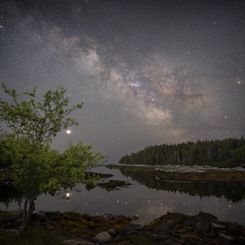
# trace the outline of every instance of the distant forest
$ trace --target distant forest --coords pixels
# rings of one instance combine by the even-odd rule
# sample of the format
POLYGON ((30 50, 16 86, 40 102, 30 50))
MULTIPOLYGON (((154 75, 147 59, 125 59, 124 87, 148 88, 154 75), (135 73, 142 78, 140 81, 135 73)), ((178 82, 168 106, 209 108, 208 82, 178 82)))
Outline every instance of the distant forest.
POLYGON ((245 141, 244 136, 240 138, 229 138, 221 140, 209 140, 193 142, 189 142, 176 144, 165 144, 161 145, 149 146, 135 153, 129 154, 122 157, 119 162, 127 164, 136 164, 159 165, 165 165, 169 164, 174 165, 205 165, 221 167, 234 167, 241 166, 245 167, 245 141))

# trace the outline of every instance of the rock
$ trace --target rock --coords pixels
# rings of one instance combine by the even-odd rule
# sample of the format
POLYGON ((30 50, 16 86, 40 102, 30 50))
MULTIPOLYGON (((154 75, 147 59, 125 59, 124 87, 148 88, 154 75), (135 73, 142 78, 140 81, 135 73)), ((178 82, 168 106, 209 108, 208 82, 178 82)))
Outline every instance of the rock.
POLYGON ((18 224, 18 219, 21 219, 22 217, 22 212, 23 214, 22 210, 18 210, 16 211, 6 212, 6 214, 0 216, 0 224, 2 224, 10 222, 16 222, 16 220, 18 224))
MULTIPOLYGON (((184 234, 181 236, 182 244, 188 245, 201 244, 203 245, 204 243, 205 245, 209 243, 205 242, 202 243, 201 241, 203 240, 197 235, 195 234, 190 234, 186 233, 188 234, 184 234)), ((213 244, 212 242, 211 244, 213 244)))
POLYGON ((123 242, 123 237, 119 235, 112 241, 116 243, 114 244, 120 244, 118 243, 123 242))
POLYGON ((91 178, 95 177, 104 178, 109 178, 113 177, 113 175, 108 173, 102 173, 90 171, 86 171, 86 177, 91 178))
POLYGON ((81 218, 86 219, 91 218, 91 217, 85 214, 82 216, 75 212, 71 212, 63 214, 63 219, 71 221, 71 220, 74 221, 80 222, 81 220, 81 218))
POLYGON ((211 214, 203 212, 199 212, 198 216, 199 218, 211 221, 213 220, 217 220, 217 217, 211 214))
POLYGON ((108 230, 108 232, 111 236, 116 237, 117 236, 117 232, 113 229, 109 229, 111 230, 108 230))
POLYGON ((47 219, 46 214, 44 212, 40 211, 37 211, 33 213, 32 216, 35 220, 44 221, 47 219))
POLYGON ((18 234, 20 230, 18 229, 5 229, 6 232, 10 232, 13 233, 18 234))
POLYGON ((188 231, 184 228, 180 228, 182 229, 179 229, 178 228, 177 233, 183 234, 187 232, 188 231))
POLYGON ((117 243, 117 245, 131 245, 132 243, 128 241, 124 241, 117 243))
POLYGON ((168 220, 167 219, 166 224, 170 226, 174 224, 174 221, 172 220, 168 220))
POLYGON ((138 224, 134 224, 133 223, 126 225, 124 228, 124 230, 128 232, 134 231, 138 231, 143 228, 142 227, 142 226, 138 224))
POLYGON ((164 238, 164 243, 162 244, 167 245, 183 245, 183 242, 182 242, 171 237, 169 237, 169 238, 165 240, 164 238))
POLYGON ((95 241, 100 243, 104 243, 109 242, 112 240, 112 236, 106 231, 102 232, 101 232, 97 234, 94 238, 95 241))
POLYGON ((95 188, 96 186, 93 184, 89 184, 89 183, 85 185, 86 190, 90 190, 95 188))
POLYGON ((244 245, 245 243, 245 237, 238 237, 229 242, 233 242, 233 244, 240 245, 244 245))
POLYGON ((163 216, 164 218, 163 219, 169 220, 173 220, 175 224, 176 223, 182 223, 185 217, 185 215, 180 213, 168 213, 164 216, 163 216))
POLYGON ((226 226, 225 225, 212 222, 211 225, 213 229, 218 230, 226 229, 226 226))
POLYGON ((185 216, 184 225, 187 226, 193 226, 197 223, 198 219, 196 216, 187 216, 186 218, 185 216))
POLYGON ((168 230, 172 228, 174 222, 171 220, 168 221, 168 219, 165 223, 163 220, 163 222, 156 224, 153 226, 152 231, 155 234, 160 234, 164 233, 168 230))
MULTIPOLYGON (((161 235, 165 233, 167 233, 173 230, 175 230, 176 226, 176 223, 171 219, 165 219, 161 217, 162 218, 157 219, 150 224, 148 230, 150 230, 153 234, 157 234, 161 235)), ((180 226, 179 222, 178 224, 177 222, 177 226, 180 226)))
POLYGON ((198 221, 197 226, 196 224, 197 229, 201 231, 202 232, 209 232, 210 230, 210 222, 206 220, 200 220, 202 221, 198 221))
POLYGON ((67 240, 63 241, 63 244, 66 245, 95 245, 95 243, 88 241, 84 239, 69 239, 71 240, 67 240))
POLYGON ((233 224, 228 225, 227 230, 233 234, 236 234, 238 231, 239 233, 239 231, 241 227, 241 225, 235 223, 231 223, 233 224))
POLYGON ((47 224, 46 227, 47 230, 54 230, 55 228, 56 227, 50 224, 47 224))
POLYGON ((113 219, 115 217, 111 214, 104 214, 103 217, 107 219, 113 219))
POLYGON ((230 240, 229 241, 233 239, 234 238, 224 233, 219 233, 219 236, 226 240, 230 240))
POLYGON ((96 184, 96 186, 98 186, 108 191, 110 191, 114 190, 119 187, 128 187, 130 184, 131 186, 131 184, 124 181, 118 180, 110 180, 107 182, 101 182, 96 184))
POLYGON ((191 240, 194 241, 192 240, 196 241, 200 241, 201 239, 197 236, 193 234, 190 234, 186 233, 188 234, 183 234, 182 237, 182 239, 187 240, 191 240))
POLYGON ((48 212, 47 211, 46 216, 52 220, 57 221, 58 221, 62 218, 62 214, 61 213, 57 211, 58 212, 48 212))

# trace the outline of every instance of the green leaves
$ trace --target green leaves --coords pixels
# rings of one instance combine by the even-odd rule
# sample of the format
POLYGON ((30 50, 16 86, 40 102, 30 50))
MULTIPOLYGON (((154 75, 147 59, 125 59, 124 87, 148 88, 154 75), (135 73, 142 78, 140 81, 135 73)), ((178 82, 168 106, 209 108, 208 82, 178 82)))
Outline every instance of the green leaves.
MULTIPOLYGON (((20 95, 13 89, 11 90, 2 85, 2 88, 5 95, 9 96, 8 100, 0 99, 0 122, 4 122, 10 132, 0 136, 0 151, 1 155, 0 160, 0 167, 9 167, 11 174, 10 178, 13 186, 20 190, 24 198, 31 208, 35 199, 43 193, 50 193, 54 194, 59 188, 71 188, 77 183, 82 181, 85 176, 85 170, 95 166, 97 162, 104 158, 100 153, 94 153, 89 146, 80 143, 76 145, 70 145, 68 149, 62 153, 55 151, 50 148, 50 144, 55 136, 62 130, 74 125, 78 124, 74 118, 69 116, 74 110, 82 108, 83 102, 70 106, 69 103, 69 98, 65 95, 67 91, 63 88, 58 88, 55 90, 48 90, 41 99, 37 95, 35 88, 29 92, 26 92, 20 95), (1 164, 6 160, 8 164, 1 164)), ((29 208, 27 219, 24 215, 24 225, 28 225, 28 218, 33 210, 29 208)))
POLYGON ((41 99, 37 96, 36 88, 19 96, 15 90, 9 90, 3 85, 3 92, 9 96, 9 100, 0 99, 0 116, 2 120, 11 132, 1 137, 1 152, 8 161, 11 169, 11 177, 13 185, 19 189, 27 200, 33 200, 41 194, 49 192, 54 193, 60 188, 64 188, 73 187, 76 183, 81 182, 84 178, 86 169, 95 166, 97 162, 104 158, 100 153, 94 153, 90 146, 79 143, 76 145, 70 145, 68 149, 62 153, 55 151, 50 148, 50 144, 55 136, 62 130, 77 124, 76 120, 69 115, 75 110, 82 108, 83 102, 70 106, 68 97, 66 97, 66 90, 62 88, 46 91, 41 99))
POLYGON ((31 142, 50 143, 53 139, 60 131, 73 125, 78 125, 75 119, 69 116, 75 109, 81 109, 83 104, 82 102, 71 106, 69 104, 69 98, 65 96, 66 90, 61 87, 54 90, 49 90, 44 94, 42 100, 38 97, 35 88, 29 92, 26 92, 21 95, 18 95, 15 90, 11 90, 2 85, 3 91, 6 95, 10 96, 10 101, 0 99, 0 113, 1 121, 5 123, 12 131, 12 132, 20 137, 27 136, 31 142))

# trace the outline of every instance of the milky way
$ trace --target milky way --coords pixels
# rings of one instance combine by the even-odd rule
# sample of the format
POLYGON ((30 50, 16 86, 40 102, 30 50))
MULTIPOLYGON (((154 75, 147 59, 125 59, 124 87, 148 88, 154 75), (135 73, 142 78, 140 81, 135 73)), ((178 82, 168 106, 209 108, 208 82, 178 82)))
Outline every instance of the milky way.
POLYGON ((245 99, 245 44, 245 6, 244 1, 164 1, 101 1, 97 0, 79 1, 59 1, 55 0, 45 1, 7 1, 1 1, 0 14, 0 80, 9 86, 23 91, 36 86, 40 92, 62 86, 67 89, 72 102, 85 101, 83 110, 73 115, 79 120, 79 127, 74 127, 69 135, 63 131, 55 143, 55 148, 62 149, 71 141, 75 142, 79 140, 93 144, 94 148, 103 152, 113 161, 117 161, 122 154, 136 150, 148 145, 211 138, 239 137, 245 134, 245 115, 244 111, 245 99))

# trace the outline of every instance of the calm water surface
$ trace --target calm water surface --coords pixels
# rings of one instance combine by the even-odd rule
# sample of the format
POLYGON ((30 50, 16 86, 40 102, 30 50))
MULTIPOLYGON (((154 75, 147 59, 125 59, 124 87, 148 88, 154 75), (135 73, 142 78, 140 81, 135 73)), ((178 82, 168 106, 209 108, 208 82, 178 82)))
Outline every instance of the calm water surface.
MULTIPOLYGON (((146 176, 134 176, 116 169, 111 169, 104 167, 99 167, 94 170, 101 173, 110 173, 114 175, 110 179, 122 180, 132 183, 132 186, 120 188, 119 190, 107 191, 101 187, 97 187, 88 191, 83 184, 78 184, 70 194, 70 200, 64 198, 65 192, 58 192, 55 196, 43 195, 38 198, 36 204, 36 208, 40 210, 51 211, 75 211, 83 213, 87 213, 92 215, 111 214, 122 214, 128 216, 138 216, 137 223, 146 224, 158 217, 169 212, 178 212, 194 215, 201 211, 211 213, 215 215, 220 219, 239 223, 245 225, 245 192, 244 187, 236 186, 230 186, 226 183, 219 184, 215 183, 172 182, 162 182, 156 178, 151 180, 146 176)), ((0 209, 18 209, 18 203, 13 201, 7 205, 0 202, 0 209)))

